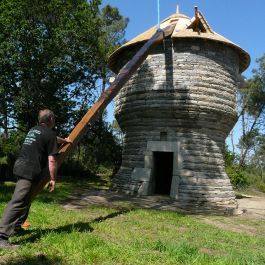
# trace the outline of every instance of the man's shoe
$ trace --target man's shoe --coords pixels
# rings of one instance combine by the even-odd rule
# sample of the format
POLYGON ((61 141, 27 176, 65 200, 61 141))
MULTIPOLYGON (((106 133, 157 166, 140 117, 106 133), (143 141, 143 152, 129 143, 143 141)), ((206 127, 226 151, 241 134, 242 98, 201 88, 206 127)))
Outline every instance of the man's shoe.
POLYGON ((0 237, 0 250, 1 248, 4 249, 14 249, 19 247, 19 245, 11 244, 8 240, 4 239, 1 239, 0 237))
POLYGON ((31 223, 27 220, 20 226, 24 229, 29 229, 31 225, 31 223))
POLYGON ((28 234, 29 232, 29 230, 24 229, 20 226, 18 227, 17 227, 12 235, 18 236, 22 236, 28 234))

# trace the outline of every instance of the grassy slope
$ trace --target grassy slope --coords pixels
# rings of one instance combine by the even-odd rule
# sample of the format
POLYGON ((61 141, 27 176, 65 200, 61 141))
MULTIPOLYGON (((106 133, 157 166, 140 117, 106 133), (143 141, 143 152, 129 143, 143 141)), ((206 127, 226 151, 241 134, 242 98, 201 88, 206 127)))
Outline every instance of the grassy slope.
MULTIPOLYGON (((137 209, 120 209, 101 207, 93 207, 77 210, 70 210, 62 209, 60 205, 60 199, 70 194, 74 187, 71 183, 60 183, 55 194, 50 194, 46 191, 33 203, 30 215, 32 226, 26 235, 19 237, 11 237, 12 242, 22 244, 18 250, 0 250, 0 264, 7 264, 12 265, 25 264, 29 265, 34 264, 60 264, 64 265, 71 264, 75 265, 84 264, 220 264, 265 264, 265 220, 247 220, 237 217, 206 216, 211 222, 230 223, 234 225, 252 227, 256 233, 249 234, 238 232, 227 231, 204 222, 202 216, 185 215, 173 212, 137 209)), ((11 196, 13 188, 12 184, 1 184, 0 193, 0 213, 11 196)), ((74 184, 84 188, 84 183, 74 184)))

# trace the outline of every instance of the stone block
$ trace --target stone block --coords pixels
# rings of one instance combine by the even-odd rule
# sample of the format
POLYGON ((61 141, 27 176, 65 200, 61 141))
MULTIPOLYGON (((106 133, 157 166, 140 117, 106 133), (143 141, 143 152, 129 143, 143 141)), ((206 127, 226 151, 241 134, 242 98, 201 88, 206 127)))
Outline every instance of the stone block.
POLYGON ((150 182, 148 181, 143 181, 140 186, 138 190, 138 195, 149 195, 150 191, 150 182))
POLYGON ((179 149, 178 148, 177 142, 161 141, 148 141, 147 146, 147 150, 163 152, 175 152, 179 149))
POLYGON ((131 176, 132 180, 137 181, 135 180, 140 181, 150 181, 151 175, 151 169, 149 168, 134 168, 131 176))
POLYGON ((150 155, 145 155, 144 158, 144 162, 145 168, 150 169, 153 167, 153 158, 152 154, 150 155))

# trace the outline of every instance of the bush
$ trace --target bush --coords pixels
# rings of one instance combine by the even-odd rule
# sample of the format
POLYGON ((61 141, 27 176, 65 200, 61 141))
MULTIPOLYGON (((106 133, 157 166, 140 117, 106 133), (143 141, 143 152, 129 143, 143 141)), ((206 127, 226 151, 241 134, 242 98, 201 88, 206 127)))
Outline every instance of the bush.
POLYGON ((92 176, 92 173, 82 165, 79 161, 70 159, 68 159, 63 163, 62 164, 60 168, 59 167, 58 175, 62 176, 73 177, 84 178, 88 178, 92 176))
POLYGON ((25 134, 18 132, 14 131, 10 131, 9 134, 9 138, 4 135, 0 135, 0 181, 12 180, 16 180, 13 176, 13 166, 16 158, 18 154, 22 143, 24 139, 25 134))
POLYGON ((255 185, 258 190, 265 193, 265 185, 264 181, 260 180, 261 181, 257 181, 255 185))
POLYGON ((243 188, 249 185, 249 182, 246 174, 244 170, 238 166, 236 165, 231 165, 233 166, 229 166, 226 168, 226 172, 230 179, 231 183, 232 184, 234 188, 243 188))

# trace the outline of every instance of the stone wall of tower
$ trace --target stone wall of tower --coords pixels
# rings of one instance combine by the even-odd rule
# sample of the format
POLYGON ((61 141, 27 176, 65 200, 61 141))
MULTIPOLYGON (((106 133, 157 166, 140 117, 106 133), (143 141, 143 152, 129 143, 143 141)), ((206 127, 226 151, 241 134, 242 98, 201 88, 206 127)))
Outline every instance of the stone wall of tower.
MULTIPOLYGON (((149 194, 151 189, 152 176, 152 150, 148 146, 155 145, 176 150, 174 178, 172 185, 176 185, 175 190, 172 197, 178 200, 180 207, 194 209, 213 209, 221 205, 235 202, 235 197, 229 180, 225 172, 223 155, 224 151, 225 139, 235 123, 237 117, 235 95, 239 63, 238 53, 231 47, 211 41, 197 39, 175 40, 169 39, 162 45, 157 46, 147 58, 143 64, 121 90, 116 98, 115 116, 120 126, 125 135, 122 165, 113 182, 113 188, 125 192, 133 194, 149 194)), ((128 58, 121 58, 121 66, 128 61, 128 58)))

